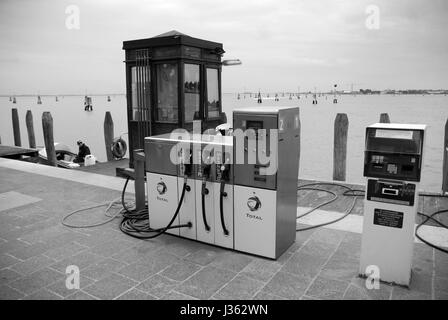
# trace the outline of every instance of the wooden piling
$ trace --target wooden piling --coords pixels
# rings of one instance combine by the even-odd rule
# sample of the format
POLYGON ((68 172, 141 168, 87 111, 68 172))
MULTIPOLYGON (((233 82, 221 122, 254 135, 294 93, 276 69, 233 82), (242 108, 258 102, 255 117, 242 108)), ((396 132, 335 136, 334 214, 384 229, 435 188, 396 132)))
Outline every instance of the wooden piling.
POLYGON ((390 123, 390 118, 388 114, 389 113, 381 113, 380 118, 380 123, 390 123))
POLYGON ((29 147, 32 148, 36 148, 36 144, 35 135, 34 131, 33 118, 31 110, 27 110, 26 117, 26 123, 28 135, 29 147))
POLYGON ((105 115, 104 126, 104 131, 105 145, 106 149, 107 161, 111 161, 115 159, 112 153, 112 147, 114 136, 114 126, 111 114, 108 110, 105 115))
POLYGON ((55 149, 54 143, 53 128, 53 119, 50 112, 44 112, 42 116, 42 122, 44 139, 47 157, 48 164, 52 166, 57 166, 56 154, 55 149))
POLYGON ((298 143, 298 171, 300 177, 300 164, 301 146, 301 125, 300 114, 300 110, 299 108, 299 112, 298 125, 298 139, 297 137, 298 143))
POLYGON ((442 176, 443 174, 442 181, 442 189, 443 193, 447 193, 448 191, 448 118, 445 125, 444 145, 443 154, 443 167, 442 176))
POLYGON ((334 126, 334 146, 333 169, 333 180, 342 181, 346 181, 346 168, 347 146, 348 127, 349 123, 347 114, 343 113, 338 113, 335 119, 334 126))
POLYGON ((15 146, 21 146, 21 136, 20 132, 19 119, 18 112, 17 108, 12 108, 12 120, 13 128, 14 142, 15 146))

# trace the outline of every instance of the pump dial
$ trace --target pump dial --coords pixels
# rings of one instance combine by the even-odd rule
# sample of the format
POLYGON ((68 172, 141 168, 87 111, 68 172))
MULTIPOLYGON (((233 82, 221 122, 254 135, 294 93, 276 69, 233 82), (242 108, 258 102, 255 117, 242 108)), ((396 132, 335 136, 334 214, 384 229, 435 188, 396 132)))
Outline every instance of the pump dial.
POLYGON ((167 190, 166 184, 162 181, 158 183, 156 189, 157 187, 157 190, 160 195, 164 194, 167 190))
POLYGON ((251 212, 252 211, 257 211, 261 206, 261 202, 257 196, 253 196, 249 198, 247 202, 247 205, 251 212))

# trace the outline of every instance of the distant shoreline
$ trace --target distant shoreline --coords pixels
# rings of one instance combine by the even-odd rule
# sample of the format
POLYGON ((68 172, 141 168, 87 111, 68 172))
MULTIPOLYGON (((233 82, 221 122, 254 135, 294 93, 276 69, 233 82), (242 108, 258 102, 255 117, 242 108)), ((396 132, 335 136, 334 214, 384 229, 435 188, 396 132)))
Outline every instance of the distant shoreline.
MULTIPOLYGON (((437 90, 433 89, 427 90, 384 90, 380 91, 367 89, 363 91, 337 91, 336 95, 448 95, 448 90, 442 89, 437 90)), ((63 97, 82 96, 103 97, 112 96, 123 96, 127 94, 123 93, 98 93, 96 94, 89 93, 85 94, 0 94, 0 97, 4 98, 15 97, 63 97)), ((275 96, 275 94, 282 96, 297 95, 297 92, 275 91, 269 92, 261 92, 262 96, 270 95, 275 96)), ((313 92, 309 91, 307 92, 299 92, 298 95, 310 95, 314 94, 323 95, 334 95, 336 92, 313 92)), ((258 92, 249 92, 224 92, 221 94, 230 95, 228 94, 243 95, 258 95, 258 92)))

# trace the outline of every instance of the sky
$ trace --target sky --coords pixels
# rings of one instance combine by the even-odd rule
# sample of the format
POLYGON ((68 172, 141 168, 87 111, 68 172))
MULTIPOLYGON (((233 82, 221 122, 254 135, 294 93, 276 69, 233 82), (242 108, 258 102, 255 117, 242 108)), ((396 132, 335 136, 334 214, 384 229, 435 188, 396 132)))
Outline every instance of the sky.
POLYGON ((83 0, 0 0, 0 94, 46 94, 125 93, 125 82, 123 41, 150 37, 172 30, 177 30, 190 36, 222 43, 225 50, 224 59, 240 59, 243 65, 223 67, 222 84, 224 92, 263 91, 307 91, 329 91, 335 83, 342 90, 366 88, 377 89, 448 89, 448 1, 444 0, 225 0, 218 1, 202 0, 83 0), (79 9, 79 29, 67 28, 67 21, 72 23, 72 11, 65 12, 72 5, 79 9))

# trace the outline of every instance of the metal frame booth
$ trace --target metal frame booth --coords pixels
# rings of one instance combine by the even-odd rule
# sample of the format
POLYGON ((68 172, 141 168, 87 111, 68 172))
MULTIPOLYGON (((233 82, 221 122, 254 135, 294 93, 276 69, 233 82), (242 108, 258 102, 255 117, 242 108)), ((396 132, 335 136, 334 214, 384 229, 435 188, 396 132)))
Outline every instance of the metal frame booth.
POLYGON ((221 91, 221 76, 223 44, 194 38, 176 31, 171 31, 148 39, 124 41, 123 46, 125 53, 127 108, 129 141, 130 149, 130 167, 133 167, 133 149, 144 149, 144 138, 153 135, 168 133, 177 128, 184 128, 191 131, 193 126, 193 120, 202 120, 202 130, 215 127, 223 122, 221 91))

